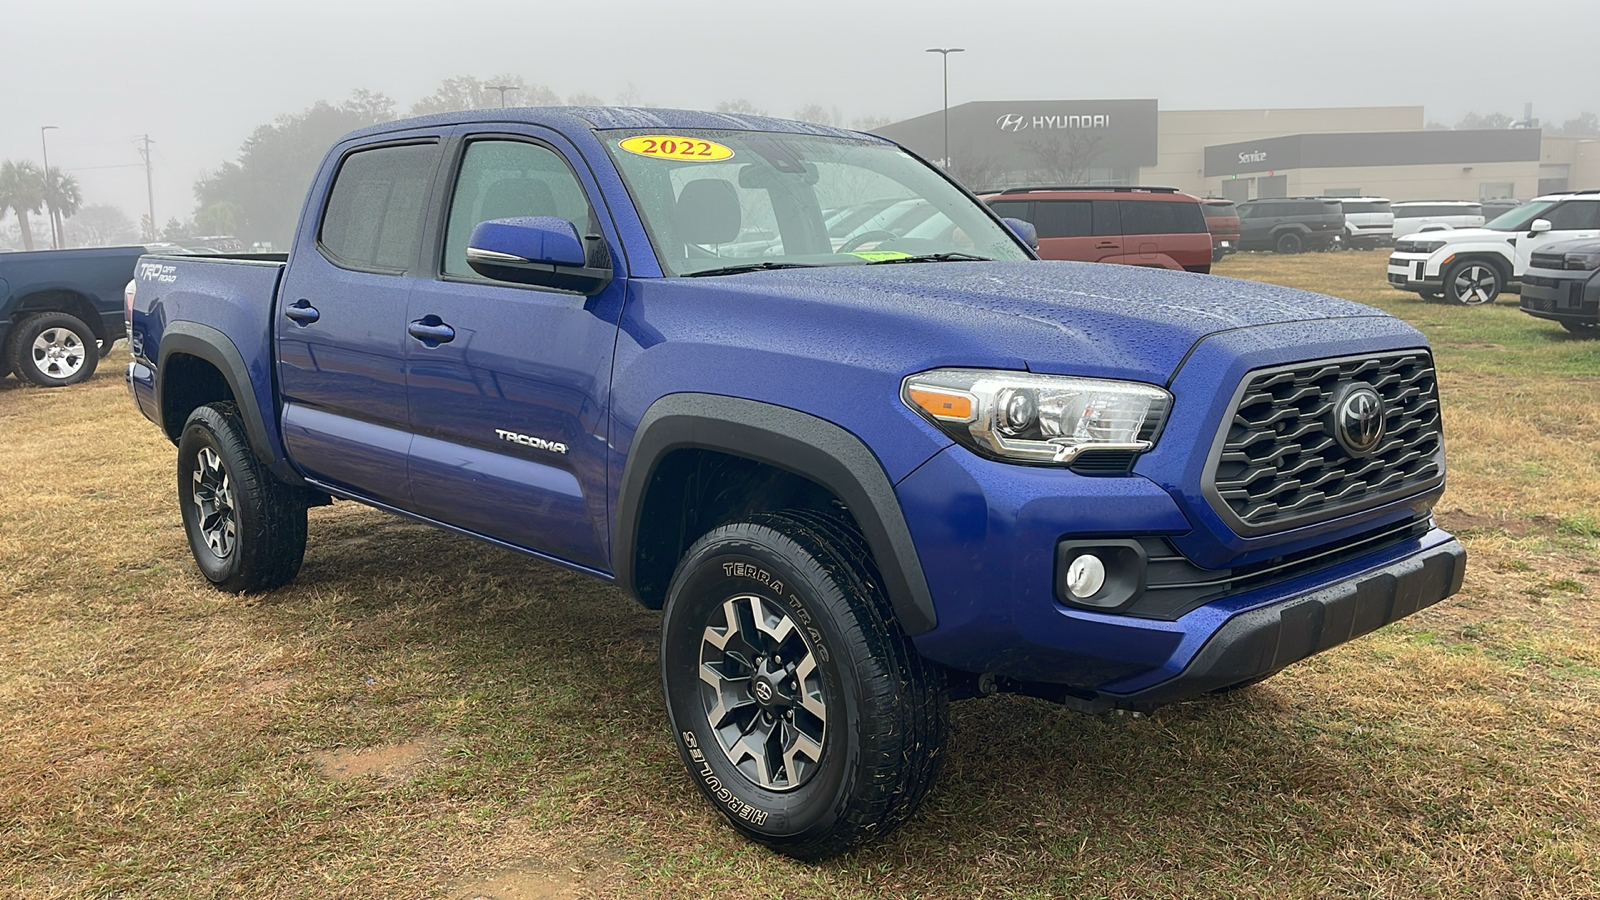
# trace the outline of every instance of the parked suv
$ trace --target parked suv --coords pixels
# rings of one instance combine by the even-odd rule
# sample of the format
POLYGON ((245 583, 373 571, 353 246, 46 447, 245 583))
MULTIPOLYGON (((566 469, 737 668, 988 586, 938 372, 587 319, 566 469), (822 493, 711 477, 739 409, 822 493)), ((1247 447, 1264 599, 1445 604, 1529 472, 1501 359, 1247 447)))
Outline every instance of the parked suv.
POLYGON ((1249 201, 1238 206, 1241 223, 1240 248, 1248 250, 1272 250, 1282 253, 1297 253, 1307 249, 1314 250, 1326 249, 1337 241, 1343 233, 1345 219, 1341 201, 1336 198, 1272 198, 1249 201))
POLYGON ((1377 197, 1346 197, 1340 199, 1345 218, 1343 241, 1346 246, 1359 249, 1377 247, 1392 242, 1395 218, 1389 199, 1377 197))
POLYGON ((1463 305, 1491 304, 1501 292, 1515 286, 1528 268, 1531 254, 1559 241, 1600 237, 1600 190, 1546 195, 1515 208, 1481 228, 1435 230, 1397 239, 1388 263, 1387 278, 1392 287, 1463 305))
POLYGON ((1558 322, 1571 333, 1586 337, 1600 337, 1600 240, 1577 240, 1553 243, 1531 253, 1529 266, 1521 281, 1521 310, 1533 316, 1558 322))
POLYGON ((1239 246, 1240 230, 1240 220, 1237 207, 1233 202, 1225 199, 1207 198, 1201 200, 1201 209, 1212 237, 1213 243, 1212 262, 1218 262, 1226 255, 1237 251, 1239 246))
POLYGON ((1213 241, 1198 198, 1164 187, 1069 186, 1012 189, 980 197, 1000 216, 1019 219, 1034 224, 1039 241, 1038 254, 1044 259, 1114 263, 1208 273, 1213 257, 1213 241))
POLYGON ((1420 232, 1480 227, 1485 224, 1482 204, 1475 201, 1416 201, 1395 203, 1391 205, 1393 216, 1393 238, 1397 240, 1403 237, 1420 232))

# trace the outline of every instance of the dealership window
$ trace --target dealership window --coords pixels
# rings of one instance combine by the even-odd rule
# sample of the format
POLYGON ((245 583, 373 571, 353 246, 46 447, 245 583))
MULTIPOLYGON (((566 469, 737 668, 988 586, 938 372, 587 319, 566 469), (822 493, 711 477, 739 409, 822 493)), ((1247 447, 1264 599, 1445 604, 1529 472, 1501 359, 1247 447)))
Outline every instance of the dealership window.
POLYGON ((1479 192, 1481 200, 1508 199, 1514 197, 1514 182, 1502 182, 1488 183, 1480 183, 1479 192))

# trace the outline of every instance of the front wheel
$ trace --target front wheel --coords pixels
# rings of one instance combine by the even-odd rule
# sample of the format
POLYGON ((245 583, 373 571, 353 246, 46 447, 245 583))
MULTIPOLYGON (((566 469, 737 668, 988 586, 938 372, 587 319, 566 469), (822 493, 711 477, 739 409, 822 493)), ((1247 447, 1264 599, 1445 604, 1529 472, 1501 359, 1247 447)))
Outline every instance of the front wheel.
POLYGON ((1452 265, 1444 273, 1444 296, 1449 302, 1460 305, 1482 305, 1492 303, 1499 295, 1503 286, 1503 279, 1498 269, 1489 263, 1473 260, 1465 260, 1452 265))
POLYGON ((197 408, 187 420, 179 442, 177 472, 180 511, 193 556, 205 577, 220 591, 241 592, 271 590, 292 580, 301 568, 307 537, 307 510, 292 488, 275 479, 254 456, 234 405, 219 403, 197 408))
POLYGON ((918 654, 894 618, 871 557, 855 530, 818 514, 796 511, 761 515, 715 529, 697 541, 682 560, 668 592, 662 636, 662 679, 673 733, 691 777, 714 806, 743 834, 784 854, 803 859, 826 858, 894 830, 914 813, 938 772, 946 727, 946 701, 939 673, 918 654))

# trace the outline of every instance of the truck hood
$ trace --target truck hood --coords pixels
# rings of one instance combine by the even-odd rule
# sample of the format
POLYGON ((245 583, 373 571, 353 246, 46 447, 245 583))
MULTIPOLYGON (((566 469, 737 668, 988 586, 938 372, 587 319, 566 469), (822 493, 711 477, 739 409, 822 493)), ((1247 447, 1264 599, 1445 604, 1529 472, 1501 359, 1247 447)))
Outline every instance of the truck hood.
MULTIPOLYGON (((667 280, 684 290, 740 293, 751 309, 782 310, 794 304, 837 308, 833 316, 820 309, 793 310, 786 321, 832 322, 842 344, 865 341, 864 335, 894 334, 898 342, 919 344, 921 358, 943 365, 1022 364, 1033 372, 1127 378, 1154 383, 1166 383, 1193 346, 1208 334, 1272 324, 1346 318, 1389 317, 1377 309, 1338 298, 1250 281, 1132 266, 1050 261, 1025 262, 958 262, 810 268, 667 280)), ((1340 327, 1329 323, 1330 340, 1340 336, 1340 327)))

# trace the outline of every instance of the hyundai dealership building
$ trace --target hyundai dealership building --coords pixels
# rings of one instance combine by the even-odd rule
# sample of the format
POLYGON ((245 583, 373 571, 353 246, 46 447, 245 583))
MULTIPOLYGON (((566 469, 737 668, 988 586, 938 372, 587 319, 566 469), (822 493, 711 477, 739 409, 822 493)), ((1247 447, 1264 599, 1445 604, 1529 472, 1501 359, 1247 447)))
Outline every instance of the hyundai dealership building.
MULTIPOLYGON (((1159 110, 1155 100, 972 102, 949 108, 948 158, 951 171, 975 189, 1085 183, 1171 186, 1192 193, 1240 200, 1284 196, 1383 196, 1394 200, 1527 198, 1558 190, 1600 188, 1600 139, 1545 136, 1539 129, 1450 130, 1424 129, 1423 107, 1364 107, 1319 109, 1159 110)), ((946 127, 942 110, 876 129, 933 161, 946 158, 946 127)))

